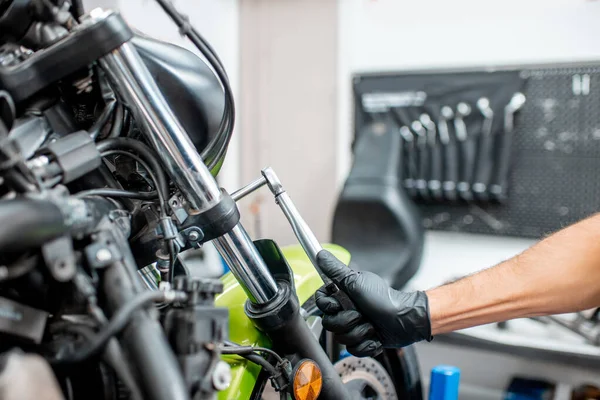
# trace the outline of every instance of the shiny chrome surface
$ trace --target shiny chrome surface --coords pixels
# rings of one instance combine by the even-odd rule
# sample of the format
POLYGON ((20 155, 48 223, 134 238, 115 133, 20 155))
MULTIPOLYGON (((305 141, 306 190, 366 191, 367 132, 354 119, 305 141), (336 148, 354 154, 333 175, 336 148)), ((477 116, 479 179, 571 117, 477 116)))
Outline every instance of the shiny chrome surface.
MULTIPOLYGON (((212 208, 221 200, 221 193, 216 181, 208 169, 185 131, 171 110, 146 66, 131 43, 126 43, 101 59, 100 63, 134 117, 144 130, 169 174, 191 206, 199 212, 212 208)), ((234 229, 224 236, 213 242, 252 301, 263 303, 271 299, 277 292, 277 286, 260 255, 243 227, 239 223, 234 229)))
POLYGON ((482 133, 486 135, 492 135, 492 127, 494 115, 494 112, 490 105, 490 102, 488 98, 482 97, 476 103, 477 107, 483 116, 484 120, 482 128, 482 133))
POLYGON ((313 265, 317 266, 316 259, 317 255, 323 248, 308 225, 302 217, 289 196, 286 191, 276 196, 276 201, 282 210, 289 222, 299 242, 311 260, 313 265))
POLYGON ((316 260, 317 254, 323 249, 316 237, 297 209, 289 196, 283 187, 279 179, 273 170, 269 167, 262 170, 262 173, 265 178, 270 189, 275 196, 275 200, 288 220, 299 242, 315 267, 320 273, 316 260))
POLYGON ((504 128, 505 132, 511 133, 514 128, 514 114, 526 103, 526 98, 524 94, 519 92, 514 94, 509 103, 504 110, 504 128))
POLYGON ((457 111, 454 120, 455 132, 456 136, 459 141, 463 142, 467 140, 468 136, 466 125, 463 118, 471 114, 471 109, 469 105, 465 103, 459 103, 457 106, 457 111))
POLYGON ((267 184, 266 178, 262 177, 241 188, 234 192, 230 195, 233 200, 237 201, 245 197, 263 186, 267 184))
POLYGON ((116 87, 124 101, 133 114, 137 122, 143 125, 143 129, 152 143, 168 172, 192 207, 199 211, 203 211, 212 207, 220 200, 221 194, 217 184, 183 128, 171 110, 147 68, 131 43, 125 43, 120 47, 103 57, 100 61, 102 67, 116 87))
POLYGON ((232 273, 244 289, 251 301, 261 304, 265 303, 274 297, 278 290, 276 283, 242 225, 238 224, 228 233, 214 240, 213 243, 230 268, 232 273))

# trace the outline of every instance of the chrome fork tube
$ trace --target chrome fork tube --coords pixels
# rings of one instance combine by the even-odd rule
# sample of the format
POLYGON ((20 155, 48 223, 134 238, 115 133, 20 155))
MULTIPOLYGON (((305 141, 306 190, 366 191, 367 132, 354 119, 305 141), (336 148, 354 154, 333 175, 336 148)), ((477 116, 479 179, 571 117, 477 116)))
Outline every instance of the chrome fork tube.
MULTIPOLYGON (((169 174, 191 206, 199 212, 205 211, 218 204, 222 196, 216 181, 211 174, 184 129, 176 118, 134 46, 130 43, 126 43, 100 59, 100 64, 141 127, 157 152, 169 174)), ((230 267, 232 272, 251 300, 256 303, 265 303, 276 295, 278 288, 264 262, 242 225, 238 223, 231 231, 215 240, 216 247, 230 267)))

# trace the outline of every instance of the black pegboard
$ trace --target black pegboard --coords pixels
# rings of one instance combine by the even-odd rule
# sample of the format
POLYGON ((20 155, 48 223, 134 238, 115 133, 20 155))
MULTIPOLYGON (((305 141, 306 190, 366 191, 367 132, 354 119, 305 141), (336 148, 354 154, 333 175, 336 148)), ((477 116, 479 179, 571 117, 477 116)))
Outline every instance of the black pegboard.
MULTIPOLYGON (((502 204, 419 204, 425 227, 429 229, 538 238, 600 211, 600 64, 563 67, 544 66, 538 67, 524 67, 516 69, 526 81, 523 91, 527 98, 527 102, 517 115, 511 151, 512 156, 508 199, 502 204), (589 92, 574 84, 574 75, 576 81, 589 80, 589 92)), ((381 76, 366 75, 357 77, 355 84, 355 95, 376 83, 381 86, 381 76)), ((360 132, 365 119, 365 111, 356 100, 356 132, 360 132)), ((427 72, 420 75, 435 77, 437 72, 427 72)))

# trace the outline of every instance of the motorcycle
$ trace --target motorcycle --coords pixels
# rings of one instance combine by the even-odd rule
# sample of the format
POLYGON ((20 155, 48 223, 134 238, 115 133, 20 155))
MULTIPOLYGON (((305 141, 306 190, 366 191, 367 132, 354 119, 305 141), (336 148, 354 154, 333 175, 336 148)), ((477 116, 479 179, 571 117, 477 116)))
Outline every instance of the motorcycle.
MULTIPOLYGON (((323 331, 313 295, 323 285, 347 307, 352 307, 351 301, 316 268, 315 255, 322 249, 272 169, 264 168, 259 179, 231 194, 220 188, 215 178, 223 164, 234 123, 235 107, 226 72, 213 48, 167 0, 156 0, 185 36, 195 44, 205 60, 182 48, 134 32, 116 11, 97 9, 85 14, 80 1, 50 0, 0 0, 0 222, 0 399, 261 399, 275 392, 283 399, 422 399, 418 366, 413 349, 385 350, 374 358, 343 357, 343 349, 323 331), (298 238, 300 245, 284 248, 267 239, 252 241, 241 223, 236 201, 267 185, 298 238), (211 241, 231 269, 219 280, 192 276, 178 254, 196 249, 211 241)), ((350 263, 350 254, 340 246, 324 246, 341 260, 350 263)))

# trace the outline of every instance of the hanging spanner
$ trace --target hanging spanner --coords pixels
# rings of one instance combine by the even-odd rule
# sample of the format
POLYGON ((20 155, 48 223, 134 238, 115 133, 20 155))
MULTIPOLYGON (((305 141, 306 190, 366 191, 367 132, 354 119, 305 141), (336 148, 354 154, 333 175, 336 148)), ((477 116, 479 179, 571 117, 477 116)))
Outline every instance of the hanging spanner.
POLYGON ((444 196, 447 200, 454 201, 457 199, 456 190, 456 186, 459 180, 459 156, 457 149, 456 141, 451 139, 449 127, 447 121, 454 118, 454 112, 450 106, 443 106, 440 111, 440 114, 438 122, 438 129, 441 145, 443 146, 444 156, 444 177, 442 185, 444 196))
POLYGON ((457 185, 457 189, 460 197, 466 201, 470 201, 472 198, 471 183, 475 167, 476 145, 473 138, 469 137, 464 119, 471 114, 471 109, 470 105, 464 102, 460 102, 457 106, 454 121, 455 133, 459 145, 461 156, 461 170, 459 182, 457 185))
POLYGON ((427 134, 427 142, 429 149, 430 159, 429 174, 427 184, 431 195, 435 201, 439 201, 443 200, 442 193, 443 169, 442 160, 443 162, 442 149, 438 142, 436 125, 427 113, 420 114, 419 120, 426 130, 427 134))
POLYGON ((523 93, 517 92, 512 97, 509 103, 504 109, 504 131, 497 146, 498 150, 496 154, 493 179, 490 185, 490 192, 493 199, 500 201, 504 200, 506 196, 506 192, 510 160, 510 156, 514 124, 514 114, 525 104, 526 98, 523 93))
POLYGON ((411 130, 415 133, 417 138, 418 160, 418 171, 415 183, 418 193, 423 200, 429 201, 430 197, 427 185, 429 174, 429 152, 427 140, 427 132, 420 121, 416 120, 411 123, 411 130))
POLYGON ((406 126, 401 126, 398 131, 403 140, 404 145, 403 146, 404 164, 406 167, 405 169, 403 165, 401 178, 403 179, 403 184, 408 193, 411 198, 415 198, 417 193, 415 180, 417 176, 417 157, 414 136, 410 129, 406 126))
POLYGON ((491 179, 493 159, 492 149, 493 149, 492 127, 493 127, 494 112, 490 104, 489 99, 482 97, 477 101, 476 105, 483 117, 483 122, 478 144, 476 169, 472 185, 472 189, 476 197, 480 200, 484 201, 488 200, 488 187, 491 179))

